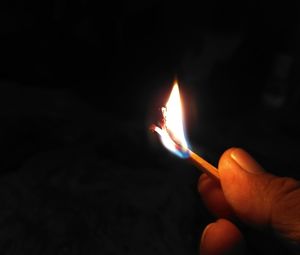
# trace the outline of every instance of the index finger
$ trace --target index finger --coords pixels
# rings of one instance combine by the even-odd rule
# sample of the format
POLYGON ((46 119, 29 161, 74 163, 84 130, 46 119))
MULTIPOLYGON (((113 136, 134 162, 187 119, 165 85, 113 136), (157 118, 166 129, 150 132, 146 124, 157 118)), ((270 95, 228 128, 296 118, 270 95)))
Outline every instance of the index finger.
POLYGON ((215 216, 225 218, 232 218, 234 214, 230 206, 226 200, 220 184, 207 175, 208 174, 203 173, 200 177, 198 183, 198 190, 204 203, 206 206, 215 216))

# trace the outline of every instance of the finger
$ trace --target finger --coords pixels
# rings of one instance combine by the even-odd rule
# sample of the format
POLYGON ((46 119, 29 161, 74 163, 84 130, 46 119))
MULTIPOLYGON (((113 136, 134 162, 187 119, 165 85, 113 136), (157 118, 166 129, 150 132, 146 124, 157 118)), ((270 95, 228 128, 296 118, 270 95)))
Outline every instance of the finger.
POLYGON ((233 209, 236 215, 244 222, 259 227, 269 228, 274 230, 276 234, 282 236, 292 243, 296 243, 300 247, 300 194, 300 183, 294 179, 278 177, 265 172, 262 168, 248 153, 241 149, 234 148, 226 151, 221 158, 219 164, 219 169, 221 185, 226 199, 233 209))
POLYGON ((218 183, 206 174, 202 174, 199 179, 198 186, 198 190, 205 205, 215 216, 223 218, 232 218, 233 214, 232 210, 229 205, 224 196, 224 194, 219 183, 218 183))
POLYGON ((268 193, 264 192, 265 187, 269 181, 269 178, 260 176, 265 174, 259 165, 255 163, 254 159, 249 159, 250 156, 240 149, 233 148, 226 151, 222 156, 219 162, 219 169, 221 185, 226 199, 240 219, 251 224, 258 225, 262 225, 269 221, 267 218, 269 215, 271 205, 269 199, 265 200, 268 193), (236 157, 240 161, 244 159, 242 164, 237 164, 236 157), (250 170, 246 171, 241 165, 250 170))
POLYGON ((245 254, 244 251, 244 239, 241 233, 237 227, 229 221, 224 219, 221 219, 216 222, 209 224, 205 229, 202 235, 200 247, 200 255, 212 255, 233 254, 245 254))

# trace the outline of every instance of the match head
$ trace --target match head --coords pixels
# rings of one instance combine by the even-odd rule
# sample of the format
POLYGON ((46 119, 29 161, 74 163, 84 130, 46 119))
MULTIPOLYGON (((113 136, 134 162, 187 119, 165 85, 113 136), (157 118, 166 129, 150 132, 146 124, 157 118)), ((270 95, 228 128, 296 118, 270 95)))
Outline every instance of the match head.
POLYGON ((152 124, 149 128, 152 132, 156 132, 159 135, 162 142, 165 147, 169 150, 176 155, 181 158, 188 158, 190 157, 190 153, 189 149, 185 147, 175 139, 174 140, 174 136, 168 130, 165 126, 160 127, 153 125, 152 124))

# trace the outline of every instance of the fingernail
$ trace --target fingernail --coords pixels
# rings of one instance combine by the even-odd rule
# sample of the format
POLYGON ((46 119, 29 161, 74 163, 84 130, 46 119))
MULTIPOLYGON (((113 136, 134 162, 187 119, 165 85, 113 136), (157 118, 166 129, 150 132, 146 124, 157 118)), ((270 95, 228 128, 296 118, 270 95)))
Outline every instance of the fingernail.
POLYGON ((245 151, 243 149, 237 148, 235 149, 233 149, 230 155, 233 160, 244 170, 249 173, 255 174, 259 173, 264 172, 263 168, 245 151))
POLYGON ((200 243, 201 246, 204 242, 205 238, 205 237, 208 231, 214 223, 209 223, 211 224, 207 225, 203 231, 200 243))

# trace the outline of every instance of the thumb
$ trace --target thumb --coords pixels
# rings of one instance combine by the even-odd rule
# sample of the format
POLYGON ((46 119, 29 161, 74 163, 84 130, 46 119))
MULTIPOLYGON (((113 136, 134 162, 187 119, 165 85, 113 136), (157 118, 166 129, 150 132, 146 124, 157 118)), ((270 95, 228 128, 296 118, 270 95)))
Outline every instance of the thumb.
POLYGON ((226 199, 234 211, 238 218, 246 223, 260 227, 265 227, 270 228, 285 238, 294 243, 300 244, 300 187, 299 182, 291 178, 279 177, 266 173, 263 169, 248 153, 241 149, 233 148, 226 151, 222 156, 219 163, 219 169, 221 185, 226 199))

